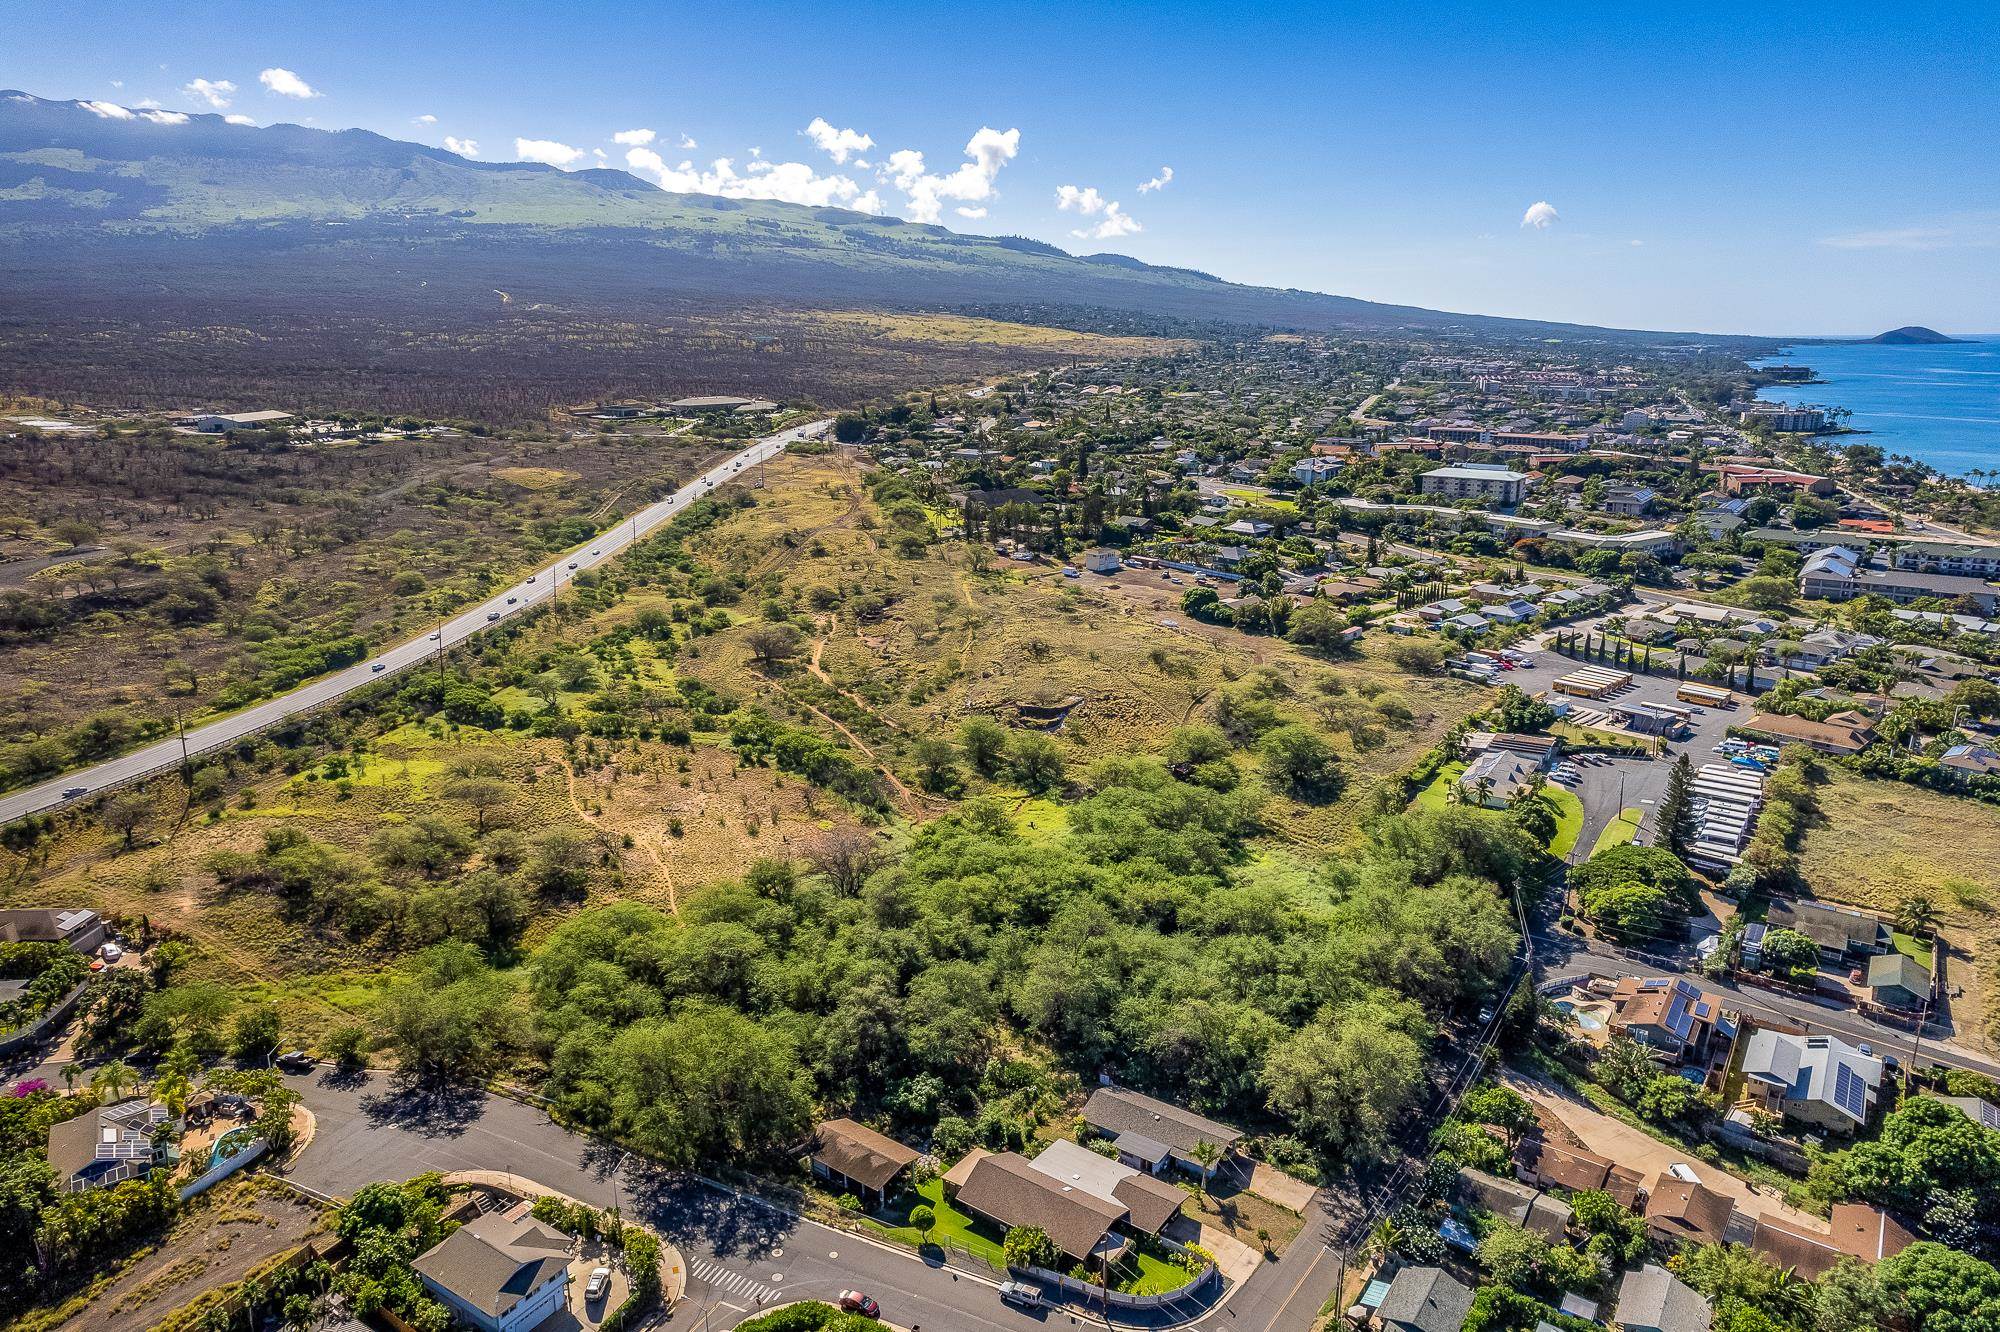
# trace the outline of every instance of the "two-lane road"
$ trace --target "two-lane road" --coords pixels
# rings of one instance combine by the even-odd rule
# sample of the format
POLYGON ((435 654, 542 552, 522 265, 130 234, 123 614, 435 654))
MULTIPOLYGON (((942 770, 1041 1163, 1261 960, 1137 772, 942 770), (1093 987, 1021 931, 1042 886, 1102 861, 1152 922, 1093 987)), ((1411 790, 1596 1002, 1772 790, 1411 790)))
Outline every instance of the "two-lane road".
POLYGON ((0 798, 0 824, 53 809, 140 777, 175 766, 182 759, 220 748, 425 662, 490 627, 553 598, 562 580, 609 560, 668 521, 700 497, 782 452, 790 444, 822 434, 831 422, 822 419, 767 436, 721 462, 668 497, 626 517, 602 533, 427 634, 392 647, 353 666, 325 675, 281 696, 131 752, 0 798))

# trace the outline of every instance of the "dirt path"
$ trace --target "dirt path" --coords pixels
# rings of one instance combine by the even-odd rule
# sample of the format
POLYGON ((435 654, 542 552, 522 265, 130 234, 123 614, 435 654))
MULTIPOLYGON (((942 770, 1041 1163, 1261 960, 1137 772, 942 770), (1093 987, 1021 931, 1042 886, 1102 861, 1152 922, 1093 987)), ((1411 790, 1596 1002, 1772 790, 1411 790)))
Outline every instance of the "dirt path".
POLYGON ((830 637, 831 627, 838 622, 832 617, 828 617, 828 631, 814 640, 808 662, 809 672, 839 695, 891 730, 901 732, 904 728, 893 719, 881 713, 865 700, 839 685, 822 667, 821 662, 823 651, 830 637))
MULTIPOLYGON (((677 883, 666 860, 651 842, 633 838, 635 845, 644 850, 660 872, 667 889, 670 912, 678 914, 677 883)), ((566 779, 566 793, 573 810, 582 820, 601 831, 607 830, 602 817, 592 813, 583 806, 576 794, 577 776, 572 765, 565 758, 560 760, 566 779)))

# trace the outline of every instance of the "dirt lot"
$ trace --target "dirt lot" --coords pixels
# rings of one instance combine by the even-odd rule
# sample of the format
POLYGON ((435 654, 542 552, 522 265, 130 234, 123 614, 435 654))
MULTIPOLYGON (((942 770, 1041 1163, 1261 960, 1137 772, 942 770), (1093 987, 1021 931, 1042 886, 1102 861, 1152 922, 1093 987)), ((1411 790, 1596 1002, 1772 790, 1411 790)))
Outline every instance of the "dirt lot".
POLYGON ((1906 897, 1922 893, 1935 904, 1949 948, 1943 980, 1947 988, 1962 987, 1963 993, 1949 1000, 1957 1040, 1991 1050, 1999 1048, 1994 1038, 1996 974, 1994 961, 2000 951, 2000 808, 1895 782, 1861 779, 1829 766, 1830 782, 1818 792, 1825 823, 1807 832, 1801 856, 1801 871, 1816 895, 1824 899, 1893 913, 1906 897))
POLYGON ((252 1176, 220 1185, 190 1209, 156 1248, 124 1269, 63 1321, 45 1326, 75 1332, 144 1332, 199 1296, 240 1280, 258 1265, 299 1245, 317 1229, 324 1212, 263 1177, 252 1176))

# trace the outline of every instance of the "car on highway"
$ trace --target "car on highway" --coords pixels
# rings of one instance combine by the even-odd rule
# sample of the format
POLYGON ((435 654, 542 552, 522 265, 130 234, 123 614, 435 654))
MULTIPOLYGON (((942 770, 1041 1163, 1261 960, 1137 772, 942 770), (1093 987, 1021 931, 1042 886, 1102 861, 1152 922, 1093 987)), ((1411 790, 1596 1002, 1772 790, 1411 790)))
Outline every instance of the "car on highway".
POLYGON ((585 1288, 585 1300, 594 1303, 603 1299, 608 1292, 612 1274, 608 1266, 598 1266, 592 1270, 585 1288))
POLYGON ((999 1297, 1004 1301, 1026 1309, 1039 1309, 1045 1304, 1040 1289, 1028 1283, 1017 1281, 1010 1281, 1001 1284, 998 1288, 999 1297))
POLYGON ((88 794, 88 788, 79 786, 65 789, 62 794, 62 798, 67 799, 73 799, 88 794))
POLYGON ((567 565, 568 570, 576 570, 579 564, 575 561, 570 561, 567 565))
POLYGON ((839 1307, 843 1312, 860 1314, 869 1318, 879 1318, 879 1306, 874 1299, 858 1291, 848 1290, 841 1292, 838 1301, 839 1307))
POLYGON ((441 631, 435 631, 430 635, 428 637, 429 641, 438 641, 441 637, 441 631))
POLYGON ((531 584, 536 581, 536 575, 531 575, 524 581, 531 584))
POLYGON ((496 621, 501 618, 501 613, 497 610, 488 612, 486 618, 488 622, 496 621))
POLYGON ((513 605, 517 603, 517 597, 509 595, 506 600, 508 605, 513 605))
POLYGON ((378 661, 372 664, 370 669, 372 673, 380 673, 386 669, 386 662, 378 661))

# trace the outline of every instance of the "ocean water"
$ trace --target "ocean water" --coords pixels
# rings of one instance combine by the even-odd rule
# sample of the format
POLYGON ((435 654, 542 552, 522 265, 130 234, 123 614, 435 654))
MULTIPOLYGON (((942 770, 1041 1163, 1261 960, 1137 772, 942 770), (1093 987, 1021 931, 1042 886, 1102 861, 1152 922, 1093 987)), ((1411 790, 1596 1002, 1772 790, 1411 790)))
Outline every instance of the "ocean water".
POLYGON ((1812 367, 1825 383, 1769 386, 1758 393, 1766 401, 1848 408, 1853 414, 1847 426, 1869 434, 1829 438, 1828 442, 1867 442, 1881 447, 1886 453, 1907 455, 1950 475, 1969 476, 1982 471, 2000 471, 2000 335, 1988 335, 1977 341, 1931 346, 1861 345, 1799 345, 1756 364, 1800 364, 1812 367))

